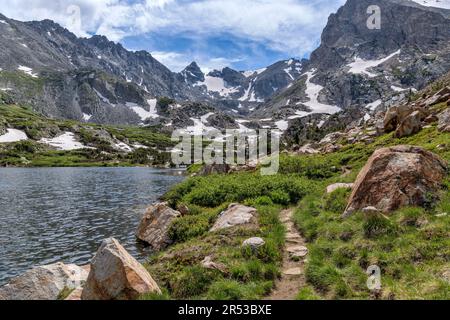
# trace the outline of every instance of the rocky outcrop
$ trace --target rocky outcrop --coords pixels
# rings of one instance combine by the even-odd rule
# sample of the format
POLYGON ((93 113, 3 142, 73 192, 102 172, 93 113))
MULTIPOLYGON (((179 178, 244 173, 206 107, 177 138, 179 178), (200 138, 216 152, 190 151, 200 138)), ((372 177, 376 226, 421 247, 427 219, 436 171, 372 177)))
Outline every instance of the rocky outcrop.
POLYGON ((395 133, 396 138, 400 138, 412 135, 418 133, 422 128, 422 122, 421 124, 422 117, 421 113, 418 111, 414 111, 402 120, 395 133))
POLYGON ((443 112, 441 113, 437 116, 439 120, 438 125, 438 130, 442 132, 450 132, 450 108, 448 108, 443 112))
POLYGON ((252 249, 252 250, 256 250, 265 245, 265 240, 259 237, 254 237, 245 240, 242 245, 244 247, 248 247, 252 249))
POLYGON ((238 204, 231 204, 228 209, 222 212, 210 231, 212 232, 236 226, 252 224, 257 222, 257 210, 254 208, 245 206, 238 204))
POLYGON ((173 220, 181 216, 180 212, 173 210, 165 203, 158 203, 149 207, 145 213, 139 225, 135 236, 140 240, 146 243, 156 250, 160 250, 163 249, 172 243, 168 235, 169 228, 173 220))
POLYGON ((56 300, 63 289, 75 289, 81 286, 86 280, 88 276, 88 269, 84 267, 80 267, 72 264, 67 265, 62 263, 55 264, 37 267, 29 271, 24 274, 13 279, 6 285, 0 288, 0 300, 56 300))
POLYGON ((138 298, 141 294, 150 293, 161 293, 161 291, 156 283, 146 269, 125 250, 115 238, 105 239, 91 262, 91 269, 81 296, 82 300, 132 300, 138 298))
POLYGON ((431 201, 430 196, 435 195, 440 188, 447 171, 447 166, 446 162, 436 155, 419 147, 402 145, 394 147, 379 149, 372 156, 366 165, 361 171, 358 176, 344 216, 348 216, 354 212, 367 207, 373 207, 384 213, 388 213, 404 206, 425 206, 431 201))

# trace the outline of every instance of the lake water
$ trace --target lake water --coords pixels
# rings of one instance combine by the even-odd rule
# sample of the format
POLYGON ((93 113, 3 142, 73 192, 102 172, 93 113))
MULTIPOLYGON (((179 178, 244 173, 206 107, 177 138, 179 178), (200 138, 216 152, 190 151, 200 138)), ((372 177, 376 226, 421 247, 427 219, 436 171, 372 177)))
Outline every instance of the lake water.
POLYGON ((147 168, 34 168, 30 169, 0 168, 0 285, 5 283, 9 279, 37 265, 43 265, 61 261, 67 263, 75 263, 81 265, 88 263, 100 245, 102 240, 109 237, 116 237, 132 255, 142 261, 149 254, 148 250, 136 243, 134 233, 146 208, 154 202, 172 186, 183 179, 182 172, 175 170, 163 170, 147 168))

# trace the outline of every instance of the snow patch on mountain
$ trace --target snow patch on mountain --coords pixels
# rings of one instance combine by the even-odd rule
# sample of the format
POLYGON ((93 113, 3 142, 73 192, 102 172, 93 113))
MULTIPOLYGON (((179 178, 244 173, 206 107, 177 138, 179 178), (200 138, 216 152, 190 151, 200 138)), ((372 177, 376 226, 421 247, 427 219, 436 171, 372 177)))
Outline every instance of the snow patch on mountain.
POLYGON ((373 111, 374 110, 380 105, 382 104, 382 100, 380 99, 378 100, 377 100, 367 105, 366 104, 366 108, 367 108, 373 111))
POLYGON ((308 97, 311 100, 302 104, 306 106, 312 111, 307 114, 320 113, 333 114, 338 112, 341 110, 339 107, 332 105, 327 105, 322 103, 318 101, 319 94, 324 88, 317 84, 312 83, 311 80, 314 74, 315 70, 306 73, 307 77, 306 85, 307 87, 305 92, 308 97))
POLYGON ((112 105, 109 99, 103 96, 98 90, 94 89, 93 89, 94 91, 97 95, 103 102, 108 104, 111 105, 112 105))
POLYGON ((253 83, 250 83, 248 88, 245 90, 244 95, 240 98, 237 100, 241 101, 245 101, 249 100, 250 96, 250 92, 252 88, 253 83))
POLYGON ((450 0, 411 0, 414 2, 419 4, 423 6, 441 8, 446 9, 450 9, 450 0))
POLYGON ((3 135, 0 136, 0 143, 8 143, 21 141, 26 140, 28 140, 26 133, 20 130, 14 129, 7 129, 7 133, 3 135))
POLYGON ((19 71, 21 71, 34 78, 38 78, 37 74, 33 73, 33 69, 25 66, 20 65, 18 68, 19 71))
POLYGON ((130 102, 126 102, 126 106, 131 109, 144 121, 151 118, 153 119, 159 117, 156 110, 156 99, 150 99, 148 100, 147 100, 150 106, 150 111, 145 110, 144 108, 135 103, 130 102))
POLYGON ((205 75, 205 81, 201 82, 197 82, 194 86, 206 86, 207 90, 210 92, 215 92, 219 93, 220 96, 227 97, 232 94, 238 92, 239 90, 238 88, 232 87, 231 88, 227 87, 226 83, 223 78, 217 77, 215 77, 207 75, 206 77, 205 75))
POLYGON ((350 68, 349 72, 355 74, 364 74, 370 77, 376 77, 376 74, 369 72, 368 70, 372 68, 376 67, 385 62, 389 60, 395 56, 400 54, 401 50, 399 50, 384 58, 376 60, 363 60, 362 58, 356 57, 355 61, 349 64, 348 67, 350 68))
POLYGON ((89 148, 91 149, 91 147, 88 147, 79 142, 75 139, 75 137, 74 133, 70 132, 65 132, 65 133, 57 137, 53 138, 43 138, 38 142, 45 144, 55 147, 59 150, 67 151, 74 150, 89 148))
POLYGON ((284 120, 280 120, 280 121, 275 122, 275 124, 280 131, 286 131, 288 129, 289 125, 288 121, 284 120))
POLYGON ((90 120, 92 117, 93 116, 85 113, 83 113, 83 120, 87 121, 86 122, 90 120))

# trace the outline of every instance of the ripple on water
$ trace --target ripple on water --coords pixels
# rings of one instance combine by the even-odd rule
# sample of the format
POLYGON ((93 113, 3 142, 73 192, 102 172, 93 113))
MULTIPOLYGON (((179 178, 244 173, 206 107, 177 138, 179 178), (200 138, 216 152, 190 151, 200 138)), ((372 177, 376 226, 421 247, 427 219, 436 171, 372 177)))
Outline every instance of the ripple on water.
POLYGON ((146 207, 157 199, 173 185, 182 180, 183 176, 172 170, 161 170, 145 168, 53 168, 19 169, 1 168, 0 176, 0 285, 5 283, 8 279, 36 266, 62 261, 68 263, 87 264, 103 239, 112 236, 116 237, 132 255, 143 261, 149 251, 136 243, 134 236, 135 230, 146 207))

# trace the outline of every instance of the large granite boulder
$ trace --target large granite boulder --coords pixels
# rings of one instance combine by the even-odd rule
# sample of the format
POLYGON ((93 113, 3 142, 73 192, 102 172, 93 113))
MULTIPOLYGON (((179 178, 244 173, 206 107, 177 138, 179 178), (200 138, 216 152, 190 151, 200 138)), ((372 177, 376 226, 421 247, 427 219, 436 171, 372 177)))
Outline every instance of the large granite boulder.
POLYGON ((361 171, 358 176, 346 209, 344 216, 348 216, 354 212, 367 207, 373 207, 384 213, 388 213, 404 206, 424 206, 431 200, 429 195, 435 195, 440 188, 443 179, 447 172, 447 163, 436 155, 419 147, 411 146, 401 145, 393 147, 380 149, 375 152, 361 171))
POLYGON ((442 132, 450 132, 450 108, 447 108, 447 109, 438 115, 439 122, 438 123, 438 130, 442 132))
POLYGON ((231 204, 228 209, 222 212, 210 231, 212 232, 236 226, 249 224, 256 223, 257 219, 257 209, 238 204, 231 204))
POLYGON ((414 111, 403 119, 402 120, 396 130, 395 135, 398 138, 406 137, 417 133, 422 129, 422 120, 423 116, 420 111, 414 111))
POLYGON ((132 300, 138 298, 141 294, 150 293, 161 293, 160 289, 147 270, 124 249, 117 240, 113 238, 105 239, 91 262, 91 269, 81 296, 82 300, 132 300))
POLYGON ((411 106, 407 105, 398 105, 400 106, 396 106, 392 107, 386 112, 383 123, 385 132, 391 132, 397 129, 398 125, 409 115, 414 112, 414 110, 411 106))
POLYGON ((0 300, 56 300, 63 289, 76 289, 83 285, 88 276, 88 269, 84 267, 80 267, 72 264, 67 265, 62 263, 57 263, 49 265, 40 266, 28 271, 22 275, 12 279, 7 285, 0 287, 0 300))
POLYGON ((158 250, 163 249, 172 243, 168 235, 168 231, 173 220, 181 216, 180 212, 174 210, 165 203, 158 203, 149 207, 145 213, 139 225, 135 236, 140 240, 150 245, 153 249, 158 250))

